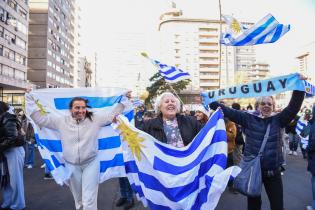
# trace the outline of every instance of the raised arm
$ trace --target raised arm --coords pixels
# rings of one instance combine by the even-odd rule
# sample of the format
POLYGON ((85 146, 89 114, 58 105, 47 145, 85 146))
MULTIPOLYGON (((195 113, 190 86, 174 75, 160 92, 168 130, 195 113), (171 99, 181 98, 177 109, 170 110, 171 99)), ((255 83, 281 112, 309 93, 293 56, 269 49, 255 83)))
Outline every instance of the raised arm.
POLYGON ((104 109, 96 112, 94 118, 95 121, 101 126, 103 126, 111 123, 116 116, 123 113, 124 109, 128 109, 129 107, 131 110, 132 105, 129 99, 125 96, 123 96, 122 100, 113 107, 115 108, 108 110, 109 109, 104 109))
POLYGON ((279 113, 279 118, 281 126, 284 127, 290 123, 292 121, 299 111, 302 105, 304 99, 305 93, 306 92, 302 91, 294 90, 292 94, 291 99, 288 105, 283 111, 279 113))
POLYGON ((313 108, 312 112, 313 116, 310 122, 311 127, 309 138, 308 152, 311 153, 315 153, 315 104, 313 104, 313 108))
POLYGON ((37 125, 41 128, 44 127, 51 129, 57 130, 58 128, 58 117, 50 113, 45 113, 42 111, 40 109, 36 103, 34 98, 31 94, 27 93, 26 92, 25 98, 26 96, 27 109, 28 113, 27 113, 32 119, 35 123, 37 125))
POLYGON ((211 109, 215 110, 219 107, 221 107, 222 111, 223 111, 224 115, 225 116, 235 123, 240 125, 244 127, 247 127, 247 116, 248 114, 244 112, 227 107, 224 105, 217 102, 213 102, 209 105, 211 109))

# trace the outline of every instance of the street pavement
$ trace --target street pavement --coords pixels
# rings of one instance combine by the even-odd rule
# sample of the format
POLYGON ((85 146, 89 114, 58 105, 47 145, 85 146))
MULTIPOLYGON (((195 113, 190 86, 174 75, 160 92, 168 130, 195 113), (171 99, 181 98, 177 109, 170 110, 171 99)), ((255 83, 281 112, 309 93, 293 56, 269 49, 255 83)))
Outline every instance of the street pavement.
MULTIPOLYGON (((41 161, 38 153, 37 152, 36 163, 34 169, 25 169, 24 177, 25 183, 25 193, 27 210, 75 210, 74 202, 71 194, 67 186, 60 186, 55 183, 54 180, 44 180, 44 169, 39 168, 43 161, 41 161)), ((287 161, 286 170, 283 175, 284 191, 284 196, 285 210, 305 210, 307 205, 312 201, 310 174, 306 170, 307 163, 303 159, 301 153, 297 156, 288 156, 287 161)), ((117 179, 112 179, 100 185, 98 200, 98 210, 116 210, 123 209, 115 207, 115 201, 119 198, 118 181, 117 179)), ((233 194, 226 190, 223 194, 216 209, 217 210, 246 210, 247 201, 245 196, 238 194, 233 194)), ((262 196, 263 202, 262 210, 266 210, 270 209, 268 200, 264 191, 262 196)), ((140 202, 137 201, 133 210, 143 210, 145 209, 140 202)))

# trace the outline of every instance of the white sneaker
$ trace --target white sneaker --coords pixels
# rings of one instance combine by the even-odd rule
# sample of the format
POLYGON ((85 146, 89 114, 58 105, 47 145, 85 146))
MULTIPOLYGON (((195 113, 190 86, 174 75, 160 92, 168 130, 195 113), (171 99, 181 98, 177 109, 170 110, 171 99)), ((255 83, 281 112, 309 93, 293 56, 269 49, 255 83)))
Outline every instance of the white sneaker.
POLYGON ((28 165, 27 167, 28 169, 32 169, 34 167, 32 165, 28 165))
POLYGON ((296 151, 294 151, 293 154, 295 156, 297 156, 298 155, 296 151))
POLYGON ((308 206, 307 205, 306 210, 313 210, 312 206, 308 206))
POLYGON ((288 154, 291 155, 293 154, 293 151, 290 150, 288 154))
POLYGON ((40 168, 45 168, 45 164, 44 164, 40 166, 42 167, 40 168))

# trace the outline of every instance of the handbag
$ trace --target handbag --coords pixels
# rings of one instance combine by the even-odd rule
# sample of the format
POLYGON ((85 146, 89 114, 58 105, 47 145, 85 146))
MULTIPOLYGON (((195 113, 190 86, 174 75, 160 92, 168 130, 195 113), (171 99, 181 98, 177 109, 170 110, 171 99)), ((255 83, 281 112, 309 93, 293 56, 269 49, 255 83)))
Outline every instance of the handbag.
POLYGON ((241 162, 240 166, 242 170, 236 177, 234 180, 234 189, 244 195, 251 197, 257 197, 261 195, 262 187, 261 161, 262 154, 266 144, 269 135, 270 129, 270 125, 269 123, 262 143, 262 144, 258 154, 255 158, 255 156, 244 157, 241 162))

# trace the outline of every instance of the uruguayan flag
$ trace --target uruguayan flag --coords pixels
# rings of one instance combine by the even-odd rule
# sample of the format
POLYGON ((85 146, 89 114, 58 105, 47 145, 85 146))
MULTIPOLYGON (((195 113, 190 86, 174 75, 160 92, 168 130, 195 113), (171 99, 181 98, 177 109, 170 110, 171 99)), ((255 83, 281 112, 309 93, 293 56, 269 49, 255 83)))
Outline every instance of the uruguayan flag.
POLYGON ((299 135, 301 143, 303 149, 306 149, 308 147, 309 139, 309 135, 305 136, 301 136, 301 133, 304 128, 308 125, 308 121, 304 120, 304 116, 301 116, 297 123, 296 128, 296 133, 299 135))
POLYGON ((225 45, 232 46, 238 46, 255 45, 275 42, 286 33, 290 30, 290 25, 285 25, 281 24, 270 14, 267 15, 257 23, 251 27, 247 29, 237 22, 236 19, 230 16, 223 16, 227 25, 229 26, 228 32, 223 34, 221 38, 221 43, 225 45))
POLYGON ((174 66, 169 66, 165 64, 163 64, 156 60, 152 60, 152 63, 158 67, 159 71, 159 72, 167 82, 171 83, 175 83, 182 80, 188 79, 190 78, 190 74, 188 72, 184 72, 184 71, 174 66))
POLYGON ((303 80, 304 85, 306 94, 306 96, 310 97, 315 95, 315 86, 311 84, 305 80, 303 80))
POLYGON ((119 116, 119 124, 117 128, 121 133, 123 140, 122 144, 124 155, 126 171, 129 181, 138 198, 142 201, 145 206, 149 206, 151 210, 172 209, 184 209, 189 210, 208 209, 210 210, 215 208, 221 195, 225 188, 230 177, 234 177, 240 172, 240 168, 236 166, 231 167, 225 170, 227 159, 227 146, 225 126, 221 109, 213 114, 208 122, 189 145, 182 148, 178 148, 162 143, 151 136, 131 126, 125 118, 119 116))
POLYGON ((143 106, 144 105, 144 101, 139 99, 140 98, 135 98, 133 101, 133 105, 136 109, 136 107, 143 106))
MULTIPOLYGON (((69 103, 73 97, 77 96, 85 98, 89 100, 90 111, 95 112, 102 109, 112 109, 114 105, 120 101, 123 95, 125 95, 127 91, 125 89, 111 88, 59 88, 57 89, 41 89, 33 91, 30 93, 35 100, 37 105, 30 103, 26 100, 26 113, 32 113, 32 110, 37 110, 38 108, 43 112, 61 116, 70 114, 69 109, 69 103)), ((109 125, 106 125, 100 130, 98 136, 98 145, 100 164, 100 183, 110 178, 125 176, 124 162, 123 157, 120 138, 117 132, 109 125)), ((35 130, 36 139, 39 151, 48 169, 52 174, 56 182, 61 185, 68 182, 67 181, 72 173, 65 166, 65 162, 63 158, 61 140, 58 131, 49 129, 44 127, 40 129, 33 123, 35 130)), ((132 107, 124 113, 129 120, 133 119, 133 112, 132 107)))

